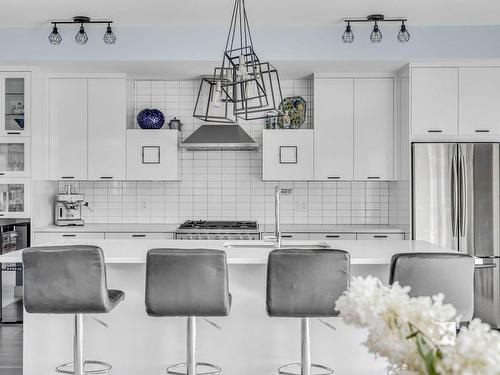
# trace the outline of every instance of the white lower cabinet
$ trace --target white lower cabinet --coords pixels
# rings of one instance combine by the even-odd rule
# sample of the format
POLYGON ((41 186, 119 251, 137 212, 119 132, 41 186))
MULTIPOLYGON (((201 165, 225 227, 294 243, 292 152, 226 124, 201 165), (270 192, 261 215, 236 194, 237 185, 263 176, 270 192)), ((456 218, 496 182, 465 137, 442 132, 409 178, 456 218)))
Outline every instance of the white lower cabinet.
POLYGON ((178 175, 177 154, 178 130, 170 130, 162 129, 158 130, 134 129, 129 129, 127 132, 127 180, 178 180, 178 175))
POLYGON ((145 233, 141 232, 131 233, 123 233, 114 232, 110 233, 105 233, 105 239, 139 239, 162 240, 169 240, 173 239, 173 233, 145 233))
POLYGON ((382 233, 358 233, 356 236, 358 241, 359 240, 404 240, 404 234, 402 233, 392 233, 388 234, 382 233))
POLYGON ((313 169, 313 129, 281 129, 279 130, 263 130, 263 149, 262 153, 263 165, 263 180, 312 180, 314 172, 313 169))
POLYGON ((58 241, 68 239, 73 239, 96 240, 101 240, 105 238, 105 234, 100 232, 90 232, 92 233, 84 232, 35 232, 34 238, 36 247, 37 246, 45 243, 58 241))
POLYGON ((310 240, 356 240, 356 233, 311 233, 309 236, 310 240))

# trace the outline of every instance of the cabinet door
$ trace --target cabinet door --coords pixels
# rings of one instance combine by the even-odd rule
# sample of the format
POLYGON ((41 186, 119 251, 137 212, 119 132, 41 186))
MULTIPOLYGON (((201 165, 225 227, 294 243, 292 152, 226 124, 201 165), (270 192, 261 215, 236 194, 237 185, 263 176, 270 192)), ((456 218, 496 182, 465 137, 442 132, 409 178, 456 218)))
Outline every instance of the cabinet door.
POLYGON ((126 81, 122 79, 88 79, 88 178, 92 180, 109 179, 124 180, 126 173, 126 81))
POLYGON ((178 179, 177 166, 177 147, 178 131, 162 129, 158 130, 139 130, 129 129, 127 132, 127 180, 174 180, 178 179))
POLYGON ((263 149, 262 153, 263 163, 263 180, 313 180, 313 129, 295 130, 282 130, 263 130, 263 149))
POLYGON ((412 68, 411 73, 411 119, 412 135, 419 135, 438 134, 449 135, 456 135, 458 131, 458 68, 412 68))
POLYGON ((500 134, 500 68, 492 67, 468 67, 459 69, 459 133, 464 135, 479 134, 500 134))
POLYGON ((49 173, 50 179, 56 180, 67 179, 87 179, 87 79, 50 79, 50 85, 49 134, 49 173))
POLYGON ((7 137, 0 137, 0 176, 11 177, 30 177, 30 137, 9 136, 7 137))
POLYGON ((324 78, 314 80, 314 179, 319 180, 337 179, 344 180, 353 180, 353 174, 353 88, 354 82, 353 78, 324 78))
POLYGON ((385 234, 383 233, 358 233, 357 235, 357 239, 360 240, 404 240, 404 234, 402 233, 385 234))
POLYGON ((4 179, 0 179, 0 217, 5 218, 30 218, 30 179, 22 178, 6 178, 4 179))
POLYGON ((76 239, 85 240, 101 240, 105 239, 104 233, 96 232, 60 232, 35 232, 34 241, 35 239, 35 246, 37 246, 52 242, 57 242, 63 240, 72 240, 76 239))
POLYGON ((4 96, 0 101, 0 124, 2 124, 0 130, 0 135, 9 136, 29 136, 30 126, 30 74, 26 72, 5 72, 0 74, 0 95, 4 96))
POLYGON ((139 239, 160 240, 169 240, 173 239, 173 233, 156 233, 134 232, 132 233, 105 233, 105 239, 139 239))
POLYGON ((393 78, 356 78, 354 82, 354 180, 370 180, 374 179, 387 180, 393 179, 394 151, 394 83, 393 78))
POLYGON ((356 240, 356 234, 354 233, 311 233, 310 235, 310 239, 313 240, 356 240))

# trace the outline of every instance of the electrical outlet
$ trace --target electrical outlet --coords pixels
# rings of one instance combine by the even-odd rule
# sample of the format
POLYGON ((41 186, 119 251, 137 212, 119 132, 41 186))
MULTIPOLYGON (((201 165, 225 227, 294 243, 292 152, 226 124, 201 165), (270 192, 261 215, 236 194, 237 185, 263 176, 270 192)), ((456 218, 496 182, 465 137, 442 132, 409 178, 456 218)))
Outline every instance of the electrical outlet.
POLYGON ((140 203, 141 210, 142 209, 147 209, 148 207, 148 203, 144 200, 143 199, 140 203))
POLYGON ((302 212, 307 211, 308 207, 307 206, 307 201, 305 200, 296 200, 295 203, 295 210, 298 212, 302 212))
POLYGON ((291 195, 293 191, 293 189, 289 188, 283 188, 279 189, 281 190, 281 195, 287 196, 285 195, 291 195))

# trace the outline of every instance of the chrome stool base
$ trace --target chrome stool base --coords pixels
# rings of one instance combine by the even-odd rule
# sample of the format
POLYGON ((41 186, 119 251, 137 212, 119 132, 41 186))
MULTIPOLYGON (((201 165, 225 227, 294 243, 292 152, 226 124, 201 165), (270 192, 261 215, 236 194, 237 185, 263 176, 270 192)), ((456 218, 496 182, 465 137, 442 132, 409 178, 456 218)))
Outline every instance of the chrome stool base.
MULTIPOLYGON (((281 375, 301 375, 301 370, 302 364, 300 363, 292 363, 294 364, 289 364, 282 366, 278 369, 278 373, 281 375), (292 372, 286 370, 290 369, 294 368, 294 367, 298 368, 299 372, 292 372)), ((310 375, 330 375, 334 373, 334 370, 326 366, 312 363, 311 366, 311 370, 314 368, 324 370, 320 372, 314 372, 310 371, 310 375)))
MULTIPOLYGON (((206 367, 212 369, 212 371, 198 372, 195 374, 200 375, 217 375, 221 374, 222 370, 220 367, 213 364, 202 362, 196 362, 195 368, 199 367, 198 366, 202 367, 206 367)), ((167 374, 178 375, 187 375, 187 363, 181 363, 179 364, 173 365, 167 368, 167 374), (184 372, 178 371, 175 370, 185 367, 185 371, 184 372)))
MULTIPOLYGON (((105 362, 93 360, 86 360, 83 364, 83 374, 105 374, 110 372, 112 368, 110 364, 105 362), (95 366, 100 368, 86 370, 85 367, 95 366)), ((56 372, 60 373, 69 374, 75 374, 74 367, 74 362, 69 362, 56 367, 56 372)))

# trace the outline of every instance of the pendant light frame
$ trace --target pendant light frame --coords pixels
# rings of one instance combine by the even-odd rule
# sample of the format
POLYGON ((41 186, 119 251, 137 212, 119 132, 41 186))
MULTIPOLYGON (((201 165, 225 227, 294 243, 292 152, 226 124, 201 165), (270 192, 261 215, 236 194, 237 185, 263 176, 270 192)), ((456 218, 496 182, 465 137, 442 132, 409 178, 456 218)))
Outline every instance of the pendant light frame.
MULTIPOLYGON (((78 25, 78 30, 82 28, 85 29, 85 25, 90 24, 106 24, 107 26, 106 30, 105 35, 109 32, 115 37, 113 43, 104 42, 107 44, 114 44, 116 41, 116 35, 112 32, 111 28, 112 20, 105 19, 101 20, 94 20, 89 17, 85 16, 76 16, 69 20, 54 20, 49 22, 52 24, 53 30, 50 35, 54 35, 54 30, 57 32, 57 25, 78 25)), ((56 43, 52 43, 51 39, 49 37, 49 42, 50 40, 52 45, 56 43)), ((58 31, 56 35, 60 35, 58 31)), ((77 34, 81 32, 78 31, 77 34)))
MULTIPOLYGON (((216 95, 217 85, 221 86, 222 81, 220 77, 214 73, 214 75, 202 77, 193 113, 193 117, 194 117, 206 122, 229 123, 236 123, 236 117, 233 113, 233 104, 227 97, 226 93, 221 89, 220 107, 216 107, 213 105, 214 95, 216 95)), ((216 68, 215 73, 216 71, 221 68, 216 68)))

